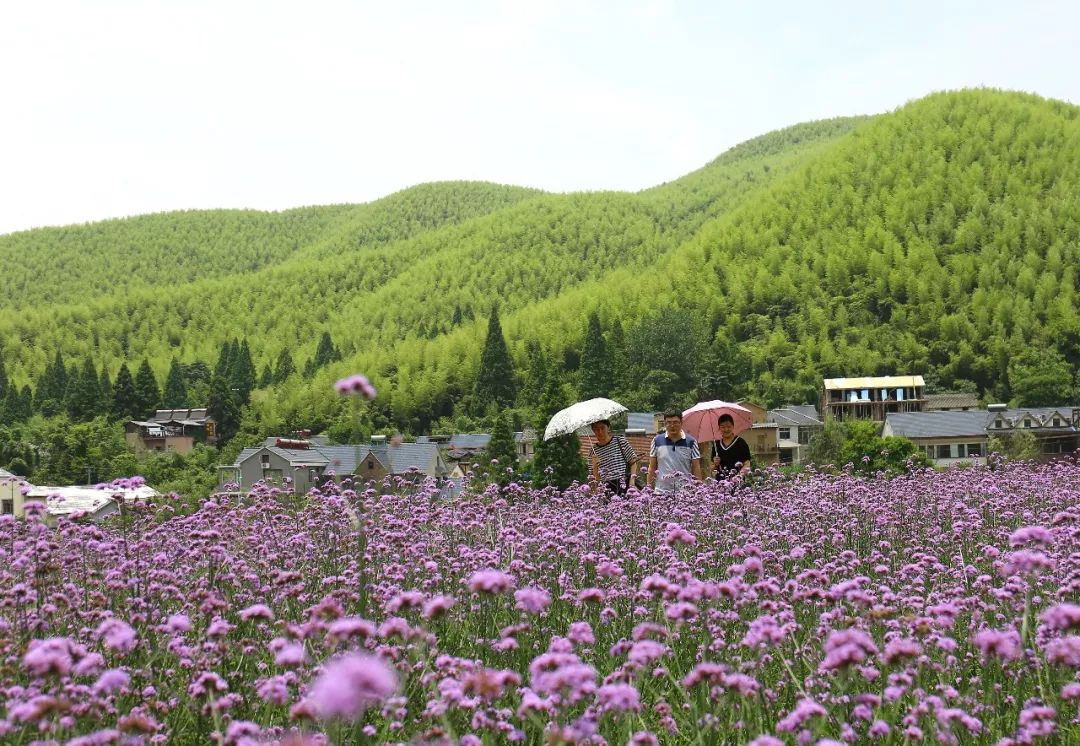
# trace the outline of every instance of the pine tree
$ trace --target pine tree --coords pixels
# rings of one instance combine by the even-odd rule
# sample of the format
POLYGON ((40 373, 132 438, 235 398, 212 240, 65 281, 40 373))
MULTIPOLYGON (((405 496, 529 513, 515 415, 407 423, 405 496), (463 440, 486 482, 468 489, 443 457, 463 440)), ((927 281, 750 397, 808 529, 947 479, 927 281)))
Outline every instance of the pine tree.
POLYGON ((511 427, 509 413, 495 413, 491 439, 485 451, 485 461, 482 471, 486 474, 489 481, 505 485, 509 483, 511 476, 507 471, 508 467, 516 470, 517 464, 517 455, 513 432, 511 427))
MULTIPOLYGON (((573 481, 584 482, 588 476, 587 466, 580 452, 580 443, 575 434, 569 434, 546 440, 541 439, 537 445, 534 460, 534 483, 538 486, 554 486, 565 490, 573 481)), ((566 405, 561 385, 555 376, 549 376, 541 405, 543 416, 538 422, 537 433, 543 433, 547 423, 553 415, 566 405)))
POLYGON ((2 354, 0 354, 0 392, 6 392, 9 384, 8 378, 2 354))
POLYGON ((314 361, 314 365, 316 370, 340 359, 340 353, 334 345, 329 332, 324 331, 316 350, 314 361))
POLYGON ((148 361, 145 357, 134 379, 135 406, 138 413, 137 417, 144 418, 153 416, 161 402, 161 394, 156 379, 148 361))
POLYGON ((140 415, 133 378, 126 363, 121 363, 113 388, 112 413, 115 418, 125 420, 140 419, 142 415, 140 415))
POLYGON ((594 311, 589 315, 586 332, 581 354, 579 374, 580 378, 579 395, 582 400, 610 396, 612 387, 610 360, 598 314, 594 311))
POLYGON ((45 372, 39 380, 35 404, 37 409, 42 415, 49 417, 58 414, 64 410, 65 397, 67 388, 67 370, 61 353, 57 351, 52 362, 46 366, 45 372))
POLYGON ((96 368, 92 360, 88 356, 84 361, 82 368, 77 374, 70 377, 66 402, 67 410, 72 419, 79 421, 88 421, 94 418, 98 412, 100 404, 100 382, 96 368))
POLYGON ((286 380, 296 372, 295 366, 290 352, 288 348, 283 348, 278 356, 274 370, 273 383, 280 383, 286 380))
POLYGON ((498 318, 498 306, 492 308, 487 335, 474 388, 474 396, 476 403, 482 410, 493 403, 501 407, 512 406, 515 396, 514 369, 498 318))
POLYGON ((112 390, 112 384, 107 366, 103 363, 99 381, 99 399, 97 411, 97 415, 110 415, 113 397, 112 390))
POLYGON ((208 416, 215 421, 219 445, 228 441, 238 432, 240 423, 240 405, 227 377, 215 373, 211 378, 207 410, 208 416))
POLYGON ((607 351, 610 364, 610 373, 613 392, 619 392, 627 389, 628 380, 627 372, 630 366, 626 346, 624 330, 620 319, 616 318, 613 323, 607 339, 607 351))
POLYGON ((274 377, 273 370, 270 363, 266 363, 260 375, 258 383, 258 388, 266 388, 274 384, 274 377))
POLYGON ((254 389, 256 373, 246 338, 235 347, 235 351, 230 370, 230 379, 231 387, 236 390, 237 401, 241 404, 247 404, 250 400, 250 393, 254 389))
POLYGON ((178 409, 190 407, 183 367, 175 357, 171 362, 162 397, 162 407, 168 409, 178 409))
POLYGON ((546 385, 548 373, 548 361, 543 349, 537 340, 530 339, 525 344, 527 365, 522 386, 519 392, 518 400, 521 407, 536 409, 541 401, 546 385))
POLYGON ((234 355, 232 342, 227 341, 222 344, 217 362, 213 371, 214 374, 228 377, 233 367, 233 361, 234 355))

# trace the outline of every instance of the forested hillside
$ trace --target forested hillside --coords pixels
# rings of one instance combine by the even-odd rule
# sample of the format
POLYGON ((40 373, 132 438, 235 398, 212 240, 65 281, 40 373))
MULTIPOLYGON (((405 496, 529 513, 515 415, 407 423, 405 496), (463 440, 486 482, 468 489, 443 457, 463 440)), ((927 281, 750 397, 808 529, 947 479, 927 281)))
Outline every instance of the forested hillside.
POLYGON ((227 341, 244 340, 260 379, 246 411, 245 432, 253 435, 288 427, 341 428, 346 414, 331 385, 334 378, 357 370, 367 372, 380 390, 367 426, 417 432, 474 424, 492 405, 473 390, 489 316, 496 304, 511 354, 519 420, 531 419, 549 377, 564 385, 564 396, 605 391, 640 409, 745 394, 768 404, 815 400, 820 377, 898 372, 923 373, 939 388, 971 389, 991 398, 1072 397, 1080 356, 1080 320, 1074 303, 1074 273, 1080 251, 1080 122, 1077 107, 1022 94, 980 90, 935 94, 886 115, 802 124, 743 143, 692 174, 639 193, 550 194, 485 184, 448 183, 419 186, 367 205, 306 208, 279 213, 225 212, 174 213, 0 237, 0 338, 7 377, 15 388, 36 384, 59 351, 70 366, 94 366, 113 378, 123 362, 134 370, 144 357, 162 384, 173 360, 211 368, 227 341), (312 365, 323 334, 332 337, 336 354, 312 365), (587 319, 595 313, 594 340, 586 341, 587 319), (291 358, 283 377, 274 372, 285 353, 291 358))

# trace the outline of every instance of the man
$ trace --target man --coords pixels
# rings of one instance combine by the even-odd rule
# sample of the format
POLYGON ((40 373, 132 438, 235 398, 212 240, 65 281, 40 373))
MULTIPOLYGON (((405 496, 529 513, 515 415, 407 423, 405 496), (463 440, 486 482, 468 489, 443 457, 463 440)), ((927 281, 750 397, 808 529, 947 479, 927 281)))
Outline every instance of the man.
POLYGON ((590 425, 597 440, 590 450, 591 473, 594 481, 603 482, 610 492, 621 495, 625 493, 632 482, 639 458, 625 437, 620 435, 612 436, 610 420, 602 420, 590 425))
POLYGON ((658 492, 670 493, 674 491, 687 481, 687 475, 691 475, 696 479, 701 480, 701 454, 697 440, 682 431, 682 414, 678 411, 669 411, 664 413, 665 432, 656 436, 651 445, 647 480, 647 484, 658 492))
POLYGON ((718 420, 718 427, 721 438, 715 442, 713 464, 714 476, 719 481, 734 477, 744 477, 751 470, 751 455, 749 446, 744 439, 734 434, 734 420, 730 414, 721 414, 718 420))

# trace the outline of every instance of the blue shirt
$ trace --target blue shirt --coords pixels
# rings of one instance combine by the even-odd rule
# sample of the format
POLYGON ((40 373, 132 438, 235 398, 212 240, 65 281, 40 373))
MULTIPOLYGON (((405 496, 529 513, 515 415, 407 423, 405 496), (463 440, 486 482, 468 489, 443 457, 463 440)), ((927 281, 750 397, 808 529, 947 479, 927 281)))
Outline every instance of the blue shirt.
POLYGON ((664 432, 654 437, 650 449, 650 458, 656 458, 657 462, 655 489, 659 492, 671 492, 690 480, 692 473, 692 462, 701 457, 700 449, 696 439, 686 434, 678 440, 672 440, 664 432))

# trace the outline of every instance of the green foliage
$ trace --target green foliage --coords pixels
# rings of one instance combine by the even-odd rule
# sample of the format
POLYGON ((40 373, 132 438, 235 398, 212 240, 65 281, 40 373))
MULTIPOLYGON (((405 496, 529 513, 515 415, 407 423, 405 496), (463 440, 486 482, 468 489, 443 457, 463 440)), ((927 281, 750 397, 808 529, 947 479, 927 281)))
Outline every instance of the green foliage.
POLYGON ((480 409, 492 404, 503 407, 511 406, 515 399, 516 390, 513 363, 510 357, 499 319, 497 305, 492 310, 489 319, 487 335, 475 381, 473 392, 476 404, 480 409))
POLYGON ((1039 456, 1040 449, 1036 437, 1032 432, 1024 430, 1015 430, 1013 431, 994 434, 988 438, 987 452, 991 454, 996 453, 1010 461, 1033 461, 1039 456))
MULTIPOLYGON (((509 369, 529 370, 528 342, 536 341, 561 383, 573 383, 588 313, 597 308, 611 362, 615 398, 642 409, 685 404, 709 394, 732 399, 742 392, 768 406, 815 399, 821 377, 895 372, 933 374, 942 390, 974 386, 983 398, 1047 401, 1066 394, 1059 381, 1073 381, 1080 362, 1080 316, 1076 300, 1076 267, 1080 265, 1080 118, 1077 107, 1024 94, 974 90, 931 95, 886 115, 801 124, 739 145, 692 174, 642 192, 551 195, 488 184, 427 184, 366 205, 297 210, 272 214, 227 211, 178 213, 0 236, 0 343, 9 382, 36 386, 39 413, 64 411, 68 371, 61 361, 91 358, 100 369, 146 358, 155 371, 212 359, 237 336, 250 341, 251 374, 274 363, 274 394, 251 401, 251 422, 327 427, 339 414, 333 379, 363 370, 381 391, 371 416, 408 433, 484 412, 489 399, 511 406, 514 395, 493 396, 484 363, 484 311, 497 299, 509 369), (298 384, 281 381, 279 354, 313 363, 330 334, 341 359, 312 367, 298 384), (1059 354, 1053 382, 1016 357, 1027 352, 1059 354)), ((208 369, 198 384, 188 380, 189 402, 203 406, 211 395, 208 369)))
POLYGON ((564 489, 574 482, 584 482, 588 477, 588 467, 580 452, 578 437, 573 434, 555 437, 549 440, 543 440, 543 433, 547 422, 554 414, 567 405, 567 399, 562 386, 556 377, 550 376, 547 381, 541 404, 542 415, 537 424, 537 431, 540 437, 536 447, 532 471, 534 484, 538 486, 553 486, 564 489))
POLYGON ((188 401, 187 388, 183 367, 176 358, 172 359, 162 395, 162 408, 169 409, 178 409, 191 407, 188 401))
POLYGON ((613 386, 612 367, 610 356, 605 341, 599 317, 596 312, 591 312, 588 318, 580 360, 579 377, 579 399, 585 400, 597 397, 610 397, 613 386))
POLYGON ((134 408, 138 418, 143 419, 153 416, 161 401, 161 393, 156 378, 148 360, 144 358, 134 379, 134 408))
POLYGON ((113 393, 111 413, 114 418, 122 420, 131 420, 141 417, 134 381, 126 363, 122 363, 118 371, 113 387, 113 393))
POLYGON ((1008 364, 1008 380, 1017 407, 1048 407, 1069 404, 1075 401, 1074 370, 1057 349, 1044 349, 1026 350, 1011 359, 1008 364))
POLYGON ((515 441, 509 413, 500 413, 495 416, 491 434, 491 438, 484 453, 480 471, 488 482, 493 482, 503 485, 508 484, 513 476, 507 472, 508 467, 516 471, 518 465, 515 441))
POLYGON ((841 421, 833 419, 826 422, 823 430, 812 437, 810 442, 809 461, 819 466, 843 467, 849 464, 856 474, 872 475, 882 472, 890 476, 907 473, 913 468, 925 467, 929 463, 925 456, 912 441, 906 438, 892 436, 884 438, 880 437, 880 424, 865 420, 853 420, 841 421))

